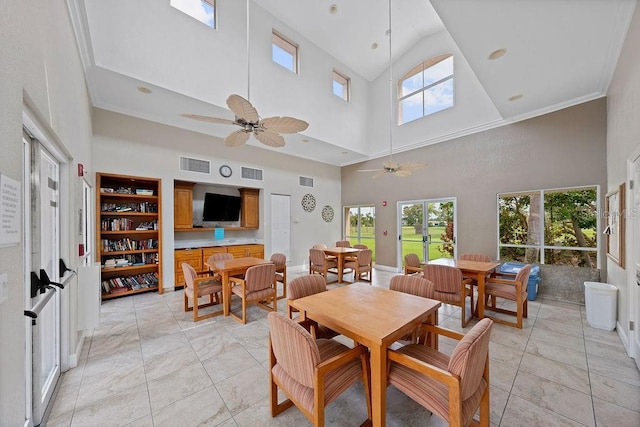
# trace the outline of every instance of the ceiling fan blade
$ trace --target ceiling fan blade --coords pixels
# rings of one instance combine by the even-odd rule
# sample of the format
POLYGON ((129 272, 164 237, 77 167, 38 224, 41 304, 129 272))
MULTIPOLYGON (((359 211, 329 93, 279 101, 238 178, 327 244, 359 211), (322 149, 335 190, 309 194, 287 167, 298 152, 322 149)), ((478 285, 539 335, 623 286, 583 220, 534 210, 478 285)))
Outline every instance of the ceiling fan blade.
POLYGON ((223 124, 234 124, 236 123, 232 120, 226 119, 200 115, 185 113, 181 113, 180 116, 191 119, 201 121, 212 123, 223 124))
POLYGON ((283 137, 277 133, 268 130, 263 131, 258 131, 254 132, 255 138, 262 143, 268 146, 275 147, 281 147, 285 145, 285 141, 283 137))
POLYGON ((259 117, 257 111, 249 101, 238 95, 232 93, 227 99, 227 104, 230 110, 234 113, 236 117, 250 123, 258 123, 259 117))
POLYGON ((371 169, 357 170, 357 172, 374 172, 385 171, 385 169, 381 169, 380 168, 376 169, 371 169))
POLYGON ((375 179, 382 176, 389 172, 386 170, 383 170, 379 171, 370 178, 375 179))
POLYGON ((399 169, 407 171, 414 171, 422 169, 426 167, 425 163, 410 162, 408 163, 404 163, 400 165, 399 164, 399 169))
POLYGON ((409 170, 399 169, 395 171, 394 170, 393 174, 400 177, 406 177, 412 175, 412 171, 409 170))
POLYGON ((274 132, 288 134, 301 132, 307 129, 309 125, 308 123, 302 120, 291 117, 285 116, 274 116, 261 120, 261 124, 264 128, 274 132))
POLYGON ((237 131, 233 132, 226 137, 224 141, 226 146, 231 147, 235 147, 244 144, 249 138, 249 133, 242 130, 237 131))

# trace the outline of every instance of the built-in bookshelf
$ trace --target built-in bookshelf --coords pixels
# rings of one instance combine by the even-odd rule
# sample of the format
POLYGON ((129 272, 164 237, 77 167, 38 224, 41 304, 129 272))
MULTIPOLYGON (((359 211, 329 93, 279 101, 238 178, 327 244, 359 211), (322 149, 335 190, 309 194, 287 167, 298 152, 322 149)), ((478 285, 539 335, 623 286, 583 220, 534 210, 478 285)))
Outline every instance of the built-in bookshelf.
POLYGON ((96 180, 98 189, 96 207, 97 217, 97 255, 101 263, 101 287, 103 299, 129 295, 142 292, 155 291, 162 293, 161 230, 161 179, 102 173, 97 173, 96 180))

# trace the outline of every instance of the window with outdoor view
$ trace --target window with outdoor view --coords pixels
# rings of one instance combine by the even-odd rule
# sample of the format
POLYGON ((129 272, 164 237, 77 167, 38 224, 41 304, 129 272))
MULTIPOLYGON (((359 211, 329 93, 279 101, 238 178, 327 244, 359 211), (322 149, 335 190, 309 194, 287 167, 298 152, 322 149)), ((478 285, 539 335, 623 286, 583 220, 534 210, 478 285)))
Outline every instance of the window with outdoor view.
POLYGON ((333 87, 332 85, 333 94, 345 100, 345 101, 349 101, 350 87, 350 78, 339 72, 333 69, 333 87))
POLYGON ((298 46, 281 35, 274 30, 272 34, 272 60, 283 67, 297 74, 298 72, 298 46))
POLYGON ((197 20, 212 28, 216 28, 216 17, 215 13, 216 9, 215 4, 215 0, 170 0, 170 5, 197 20))
POLYGON ((375 206, 371 205, 364 205, 360 206, 350 206, 344 207, 344 225, 343 229, 344 236, 344 240, 349 240, 352 246, 359 244, 365 245, 372 250, 373 259, 375 262, 375 206))
POLYGON ((598 250, 599 242, 597 230, 599 206, 598 201, 598 186, 563 189, 541 190, 503 194, 498 194, 498 212, 499 234, 498 241, 500 260, 533 263, 563 265, 593 268, 599 268, 598 250))
POLYGON ((454 81, 453 76, 453 58, 452 54, 445 54, 425 61, 412 68, 398 81, 398 123, 403 124, 421 118, 453 106, 454 81))

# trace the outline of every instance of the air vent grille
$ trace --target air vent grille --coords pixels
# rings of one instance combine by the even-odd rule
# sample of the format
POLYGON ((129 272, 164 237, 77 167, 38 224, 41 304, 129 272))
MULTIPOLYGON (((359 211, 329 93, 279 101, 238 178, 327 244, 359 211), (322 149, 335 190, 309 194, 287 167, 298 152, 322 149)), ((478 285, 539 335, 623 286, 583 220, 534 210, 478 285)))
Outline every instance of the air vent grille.
POLYGON ((300 186, 309 187, 314 187, 314 179, 309 177, 299 176, 299 184, 300 186))
POLYGON ((246 167, 242 167, 241 170, 242 178, 256 180, 262 181, 263 179, 263 170, 250 168, 246 167))
POLYGON ((211 174, 211 165, 210 161, 180 156, 180 171, 186 171, 207 174, 211 174))

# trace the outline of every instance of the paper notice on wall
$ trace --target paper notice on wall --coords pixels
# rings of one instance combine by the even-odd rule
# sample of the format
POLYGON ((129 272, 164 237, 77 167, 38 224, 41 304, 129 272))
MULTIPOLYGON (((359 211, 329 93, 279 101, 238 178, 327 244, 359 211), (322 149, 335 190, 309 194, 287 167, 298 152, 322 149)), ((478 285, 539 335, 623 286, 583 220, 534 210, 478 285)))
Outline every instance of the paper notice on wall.
POLYGON ((5 175, 0 174, 0 247, 5 246, 17 245, 20 241, 20 183, 12 179, 5 175))

